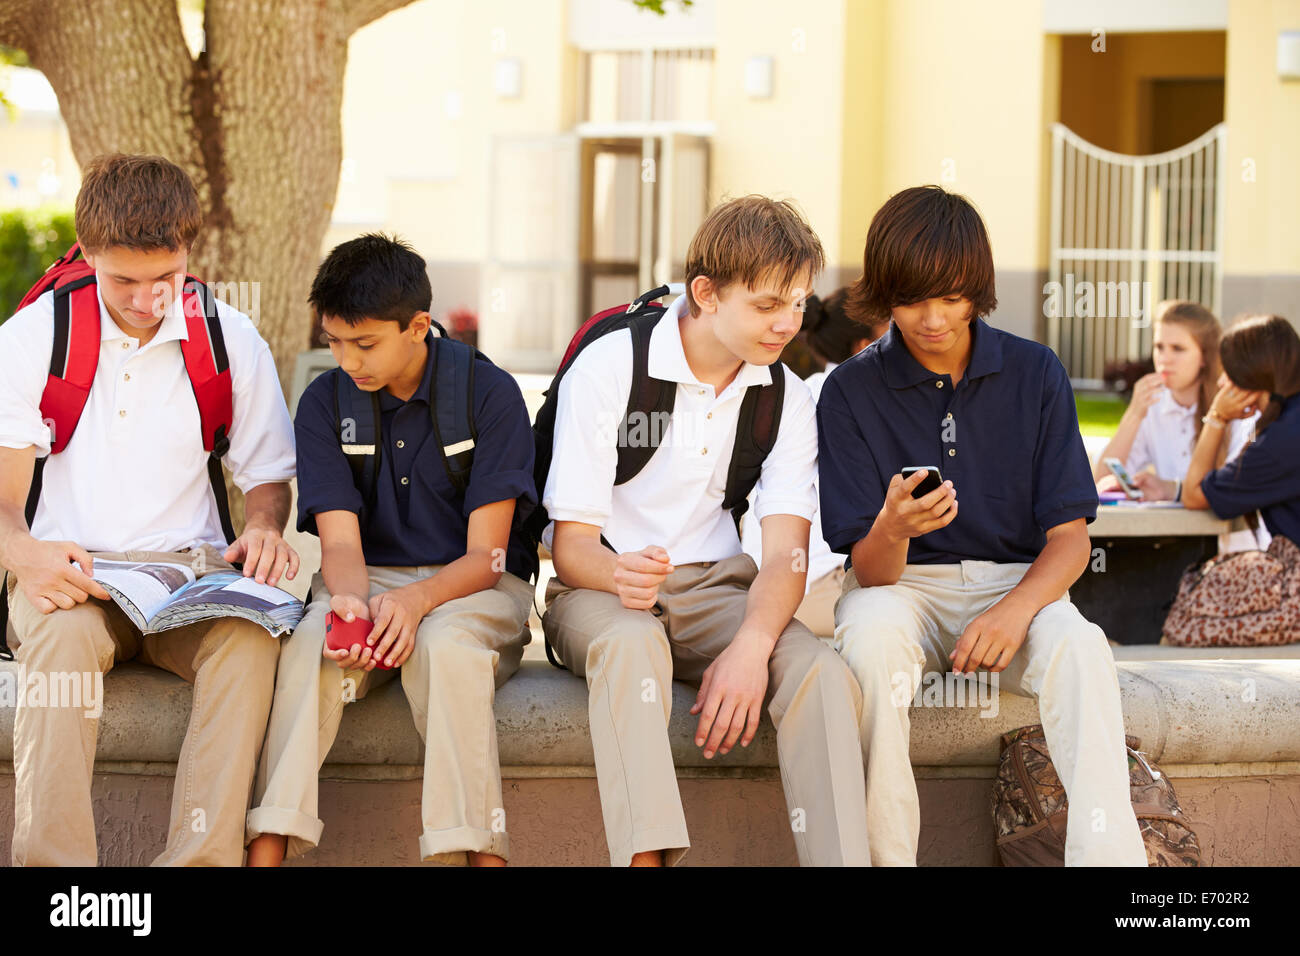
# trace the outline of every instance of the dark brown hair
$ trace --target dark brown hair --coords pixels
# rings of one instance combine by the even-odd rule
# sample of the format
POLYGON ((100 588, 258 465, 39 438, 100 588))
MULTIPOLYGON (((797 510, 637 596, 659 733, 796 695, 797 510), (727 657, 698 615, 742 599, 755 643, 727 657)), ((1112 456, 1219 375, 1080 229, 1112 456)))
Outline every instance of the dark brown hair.
POLYGON ((86 166, 75 206, 75 230, 82 249, 94 253, 116 246, 145 250, 189 248, 193 245, 203 221, 197 191, 189 176, 179 167, 161 156, 114 154, 97 156, 86 166))
POLYGON ((1240 316, 1224 335, 1220 344, 1220 355, 1224 371, 1232 384, 1249 391, 1263 391, 1271 395, 1255 425, 1258 436, 1281 414, 1282 400, 1300 393, 1300 337, 1290 323, 1282 316, 1260 314, 1240 316))
POLYGON ((868 344, 881 336, 888 327, 887 319, 869 327, 849 318, 845 310, 849 289, 845 287, 838 290, 823 300, 814 295, 807 298, 801 334, 814 355, 824 362, 843 363, 854 354, 854 344, 864 339, 868 344))
MULTIPOLYGON (((1155 324, 1177 325, 1185 329, 1196 343, 1201 352, 1204 365, 1198 381, 1198 407, 1196 417, 1195 434, 1198 438, 1204 425, 1201 420, 1207 414, 1218 389, 1218 381, 1221 370, 1219 354, 1222 327, 1217 317, 1207 308, 1189 300, 1165 300, 1156 305, 1155 324)), ((1220 448, 1222 453, 1226 453, 1226 444, 1220 448)))
POLYGON ((699 315, 699 308, 690 285, 697 276, 706 276, 718 292, 737 281, 751 289, 770 272, 784 291, 807 271, 814 278, 824 269, 824 253, 820 240, 794 204, 788 200, 775 200, 759 195, 749 195, 724 202, 713 209, 697 230, 688 247, 685 263, 686 292, 692 315, 699 315))
POLYGON ((868 325, 890 319, 893 307, 958 293, 973 301, 972 318, 989 314, 997 305, 992 254, 986 228, 977 210, 966 198, 933 185, 908 188, 892 196, 874 215, 866 238, 862 277, 851 287, 846 307, 849 317, 868 325))

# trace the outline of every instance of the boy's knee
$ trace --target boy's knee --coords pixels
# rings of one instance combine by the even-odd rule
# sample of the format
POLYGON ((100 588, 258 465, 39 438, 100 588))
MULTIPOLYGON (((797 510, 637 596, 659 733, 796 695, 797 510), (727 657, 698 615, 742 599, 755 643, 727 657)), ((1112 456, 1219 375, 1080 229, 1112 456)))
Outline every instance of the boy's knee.
POLYGON ((589 643, 586 656, 586 669, 589 674, 598 667, 610 668, 647 666, 657 672, 666 671, 670 673, 672 666, 670 645, 665 631, 653 617, 644 614, 645 620, 629 620, 605 631, 589 643))
MULTIPOLYGON (((115 654, 115 645, 109 632, 103 609, 87 601, 69 609, 59 609, 35 619, 29 615, 15 631, 19 646, 15 653, 16 659, 25 667, 42 670, 78 671, 105 670, 111 663, 115 654)), ((41 613, 31 609, 32 615, 41 613)))

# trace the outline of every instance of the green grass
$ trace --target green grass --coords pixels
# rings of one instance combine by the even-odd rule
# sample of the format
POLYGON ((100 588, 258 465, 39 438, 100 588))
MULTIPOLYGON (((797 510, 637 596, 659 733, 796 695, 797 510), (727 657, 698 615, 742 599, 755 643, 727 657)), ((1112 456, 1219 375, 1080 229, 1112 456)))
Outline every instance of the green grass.
POLYGON ((1113 435, 1126 408, 1126 404, 1120 396, 1091 394, 1084 396, 1076 395, 1076 406, 1082 435, 1087 436, 1109 437, 1113 435))

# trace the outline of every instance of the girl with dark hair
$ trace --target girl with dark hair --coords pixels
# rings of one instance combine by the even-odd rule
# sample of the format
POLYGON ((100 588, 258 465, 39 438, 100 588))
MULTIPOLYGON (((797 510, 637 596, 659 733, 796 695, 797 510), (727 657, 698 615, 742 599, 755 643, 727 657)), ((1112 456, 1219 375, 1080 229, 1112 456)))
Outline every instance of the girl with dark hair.
POLYGON ((1240 318, 1224 336, 1219 349, 1224 372, 1219 381, 1220 387, 1211 403, 1182 488, 1181 501, 1189 509, 1209 509, 1224 519, 1259 512, 1274 538, 1270 551, 1279 546, 1278 537, 1282 535, 1293 550, 1300 539, 1300 397, 1300 336, 1287 320, 1277 315, 1257 315, 1240 318), (1237 460, 1215 469, 1230 424, 1259 412, 1255 440, 1244 449, 1237 460))

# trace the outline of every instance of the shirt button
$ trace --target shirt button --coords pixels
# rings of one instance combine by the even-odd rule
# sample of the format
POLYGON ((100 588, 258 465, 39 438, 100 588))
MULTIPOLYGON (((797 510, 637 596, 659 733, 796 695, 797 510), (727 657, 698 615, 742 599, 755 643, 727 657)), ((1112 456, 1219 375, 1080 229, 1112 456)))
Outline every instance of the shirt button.
POLYGON ((124 350, 129 348, 130 347, 129 342, 124 341, 123 343, 122 341, 122 347, 124 350))
POLYGON ((949 449, 947 454, 951 457, 955 456, 957 450, 953 449, 949 449))
POLYGON ((713 416, 711 412, 706 414, 706 419, 711 420, 713 416))
POLYGON ((707 455, 708 449, 707 451, 707 447, 703 447, 705 448, 702 448, 701 453, 703 455, 707 455))
POLYGON ((942 388, 944 383, 940 380, 935 383, 937 388, 942 388))
POLYGON ((409 484, 409 477, 404 476, 400 479, 400 483, 404 486, 409 484))
POLYGON ((954 417, 950 411, 946 416, 946 420, 950 420, 954 417))
POLYGON ((129 371, 128 373, 124 373, 124 381, 129 382, 130 380, 130 376, 129 371))
POLYGON ((404 440, 396 440, 396 447, 400 449, 405 447, 404 440))
POLYGON ((127 412, 123 409, 119 411, 119 417, 125 418, 126 413, 127 412))
POLYGON ((704 395, 706 394, 706 390, 702 388, 698 390, 700 395, 704 395))

